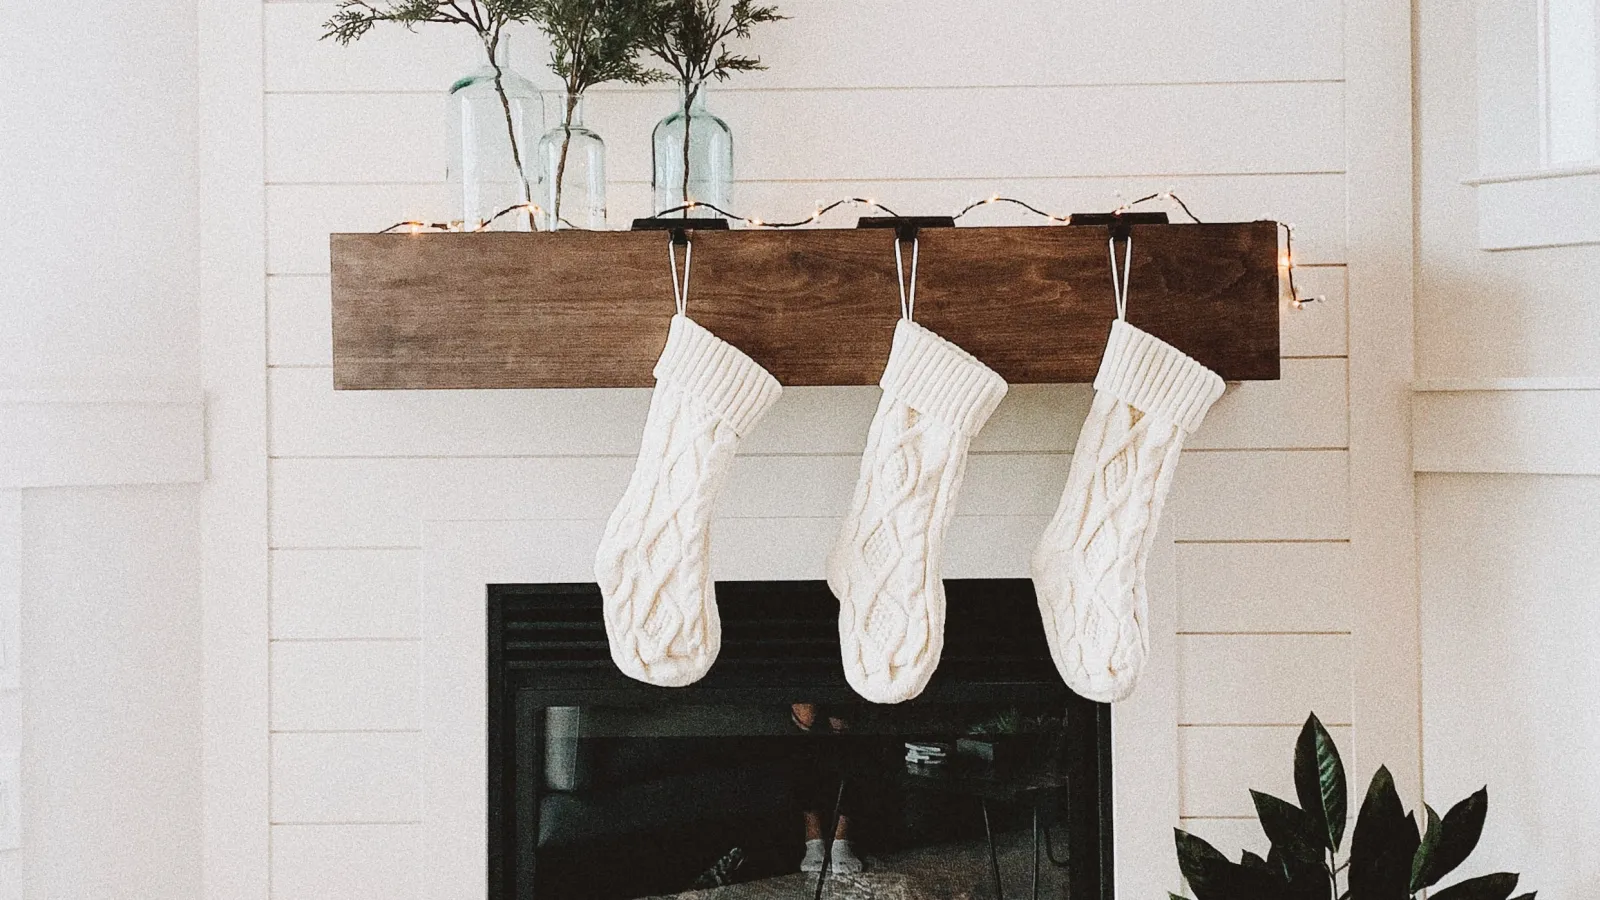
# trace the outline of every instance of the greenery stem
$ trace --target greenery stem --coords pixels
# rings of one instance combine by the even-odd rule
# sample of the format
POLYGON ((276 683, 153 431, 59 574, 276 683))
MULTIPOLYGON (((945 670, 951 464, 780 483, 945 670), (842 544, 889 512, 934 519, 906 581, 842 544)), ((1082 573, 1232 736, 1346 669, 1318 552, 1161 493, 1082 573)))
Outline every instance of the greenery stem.
MULTIPOLYGON (((683 160, 682 193, 682 203, 686 205, 694 201, 690 196, 690 179, 692 108, 701 85, 700 83, 690 84, 686 83, 683 115, 684 121, 684 135, 682 147, 683 160)), ((690 211, 686 208, 681 215, 688 219, 690 211)))
POLYGON ((561 209, 565 170, 567 165, 572 135, 572 124, 576 108, 580 100, 580 95, 569 92, 566 98, 563 128, 563 139, 556 169, 551 227, 558 228, 561 221, 561 209))
MULTIPOLYGON (((531 204, 533 198, 530 184, 523 163, 515 126, 514 118, 508 96, 505 90, 503 78, 504 74, 498 59, 498 50, 501 34, 499 29, 495 28, 492 32, 483 33, 484 42, 490 65, 494 73, 494 82, 496 93, 501 103, 510 144, 512 159, 521 188, 521 199, 524 204, 531 204)), ((527 212, 530 227, 534 228, 532 212, 527 212)))

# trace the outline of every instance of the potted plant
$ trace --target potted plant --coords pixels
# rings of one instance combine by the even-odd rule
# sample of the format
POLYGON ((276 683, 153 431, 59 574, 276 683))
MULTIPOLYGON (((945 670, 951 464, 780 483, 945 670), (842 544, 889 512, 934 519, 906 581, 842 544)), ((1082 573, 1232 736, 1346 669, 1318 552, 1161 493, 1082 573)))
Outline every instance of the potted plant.
MULTIPOLYGON (((1480 838, 1487 811, 1486 787, 1452 807, 1442 818, 1425 804, 1425 827, 1404 810, 1390 771, 1381 767, 1371 781, 1351 834, 1347 859, 1340 863, 1348 811, 1344 766, 1331 737, 1314 714, 1307 719, 1295 747, 1294 778, 1299 806, 1268 794, 1251 791, 1259 819, 1272 847, 1266 858, 1246 851, 1236 864, 1205 841, 1180 829, 1175 832, 1179 866, 1197 900, 1407 900, 1432 887, 1467 859, 1480 838)), ((1465 880, 1431 893, 1430 900, 1508 900, 1517 887, 1518 874, 1498 873, 1465 880)), ((1535 893, 1525 893, 1516 900, 1534 900, 1535 893)))
POLYGON ((529 16, 547 36, 551 46, 550 67, 564 85, 561 122, 540 139, 538 154, 549 228, 603 228, 605 224, 605 157, 603 140, 584 125, 582 105, 587 91, 596 85, 614 81, 638 85, 663 80, 664 74, 642 67, 637 58, 657 0, 523 0, 529 16))
MULTIPOLYGON (((452 154, 458 154, 463 194, 463 222, 470 228, 487 226, 499 213, 516 204, 530 206, 535 198, 526 151, 543 126, 543 100, 535 86, 509 70, 507 25, 529 20, 533 4, 525 0, 342 0, 326 24, 323 37, 346 45, 364 36, 378 23, 398 23, 412 30, 424 23, 468 26, 476 32, 486 54, 486 68, 456 81, 449 90, 456 108, 451 119, 461 139, 452 154)), ((527 228, 534 227, 531 209, 506 221, 527 228)))
POLYGON ((699 213, 716 216, 716 211, 688 207, 696 201, 725 209, 731 202, 733 154, 731 129, 705 108, 705 84, 711 79, 727 81, 733 73, 765 69, 759 58, 730 52, 726 43, 731 38, 749 39, 753 24, 782 20, 775 6, 756 6, 752 0, 735 0, 724 16, 720 0, 657 0, 644 41, 645 50, 665 64, 680 90, 679 108, 656 125, 652 135, 654 203, 657 214, 677 208, 684 217, 699 213))

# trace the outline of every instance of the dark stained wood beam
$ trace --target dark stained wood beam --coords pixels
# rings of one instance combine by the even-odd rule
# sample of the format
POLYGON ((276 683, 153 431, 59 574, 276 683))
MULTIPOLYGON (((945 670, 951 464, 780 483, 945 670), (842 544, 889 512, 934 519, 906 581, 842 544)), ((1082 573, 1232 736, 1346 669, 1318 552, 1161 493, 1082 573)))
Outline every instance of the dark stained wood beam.
MULTIPOLYGON (((332 236, 334 380, 339 389, 647 387, 674 309, 666 232, 558 232, 332 236)), ((899 307, 891 229, 695 232, 688 315, 755 358, 786 385, 875 385, 887 358, 899 307)), ((1012 383, 1088 382, 1093 380, 1114 313, 1105 228, 1059 226, 923 229, 915 319, 976 355, 1012 383)), ((1175 345, 1230 381, 1279 378, 1279 229, 1272 223, 1135 225, 1128 321, 1175 345)))

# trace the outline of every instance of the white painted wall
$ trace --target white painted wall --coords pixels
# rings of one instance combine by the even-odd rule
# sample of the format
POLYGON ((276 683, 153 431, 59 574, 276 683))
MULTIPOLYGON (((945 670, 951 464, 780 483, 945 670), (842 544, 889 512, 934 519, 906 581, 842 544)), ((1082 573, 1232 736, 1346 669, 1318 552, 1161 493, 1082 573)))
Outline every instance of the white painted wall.
POLYGON ((199 403, 195 141, 195 7, 192 0, 102 0, 65 11, 52 4, 23 4, 0 16, 0 52, 6 71, 0 93, 0 501, 19 521, 0 533, 0 607, 14 582, 20 598, 20 690, 0 690, 0 752, 21 745, 21 849, 0 851, 0 899, 21 900, 68 897, 188 898, 200 895, 198 489, 202 458, 199 403))
MULTIPOLYGON (((1179 796, 1171 798, 1186 825, 1232 848, 1257 843, 1246 787, 1287 791, 1294 730, 1313 707, 1343 736, 1359 774, 1387 761, 1410 792, 1417 782, 1415 621, 1403 402, 1410 377, 1409 22, 1387 4, 1333 0, 1293 4, 1196 0, 1089 5, 1021 0, 929 12, 925 2, 820 0, 787 8, 796 18, 764 29, 755 47, 773 66, 711 95, 740 140, 738 207, 767 218, 810 210, 815 199, 868 193, 901 210, 948 211, 999 189, 1062 211, 1108 209, 1122 199, 1172 187, 1209 220, 1277 218, 1297 223, 1302 285, 1328 301, 1285 316, 1285 380, 1233 389, 1184 458, 1171 510, 1177 543, 1179 796), (1387 223, 1352 236, 1351 215, 1387 223)), ((261 507, 218 507, 206 519, 226 527, 216 578, 270 546, 270 600, 207 586, 208 610, 228 606, 232 627, 207 635, 239 668, 207 675, 207 686, 234 700, 207 721, 220 772, 207 795, 232 842, 215 841, 208 876, 250 895, 301 898, 415 896, 423 735, 418 715, 418 567, 424 520, 602 516, 622 490, 643 419, 644 392, 333 393, 330 371, 327 233, 379 229, 405 217, 450 218, 439 89, 476 62, 470 43, 451 31, 381 32, 350 50, 316 40, 332 3, 266 1, 257 21, 202 3, 203 88, 230 110, 260 109, 259 132, 242 112, 218 127, 235 152, 205 167, 217 195, 260 204, 265 224, 253 246, 241 225, 217 259, 206 258, 239 306, 210 306, 207 389, 236 420, 212 434, 245 449, 260 441, 264 471, 230 452, 222 484, 261 507), (267 277, 251 298, 253 269, 228 260, 263 256, 267 277)), ((876 393, 870 388, 789 391, 738 462, 722 511, 727 517, 831 522, 843 509, 876 393)), ((955 533, 984 534, 979 516, 1004 516, 1003 541, 1025 544, 1052 508, 1088 394, 1085 386, 1016 389, 978 441, 955 533)), ((611 146, 612 212, 618 223, 648 211, 647 130, 671 105, 665 91, 605 90, 593 97, 591 120, 611 146)), ((535 39, 520 40, 523 72, 550 87, 535 39)), ((992 208, 983 222, 1027 222, 992 208)))
POLYGON ((1594 599, 1600 594, 1600 561, 1593 552, 1600 533, 1600 470, 1591 451, 1600 418, 1600 307, 1595 302, 1600 249, 1597 245, 1491 252, 1478 250, 1474 188, 1462 184, 1479 166, 1478 75, 1514 62, 1511 51, 1480 59, 1472 4, 1443 0, 1418 3, 1419 213, 1417 348, 1420 393, 1417 398, 1418 532, 1422 591, 1424 756, 1428 799, 1439 808, 1488 783, 1491 810, 1482 851, 1465 874, 1504 870, 1524 872, 1524 888, 1552 896, 1584 896, 1600 888, 1600 798, 1580 759, 1600 741, 1599 626, 1594 599))

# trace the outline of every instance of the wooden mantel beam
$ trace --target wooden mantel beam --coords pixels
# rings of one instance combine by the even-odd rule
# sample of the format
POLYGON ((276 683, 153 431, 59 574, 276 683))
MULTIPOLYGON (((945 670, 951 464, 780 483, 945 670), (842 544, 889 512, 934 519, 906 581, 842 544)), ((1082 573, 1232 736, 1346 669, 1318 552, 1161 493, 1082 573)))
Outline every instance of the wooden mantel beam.
MULTIPOLYGON (((334 380, 339 389, 647 387, 674 309, 666 232, 570 232, 547 233, 333 234, 332 239, 334 380)), ((785 385, 875 385, 886 360, 899 307, 891 229, 694 232, 689 315, 763 364, 785 385)), ((1114 314, 1105 228, 1060 226, 925 229, 921 233, 915 319, 984 360, 1012 384, 1092 381, 1114 314)), ((1271 222, 1134 226, 1128 321, 1172 343, 1230 380, 1271 380, 1279 377, 1279 228, 1271 222)))

